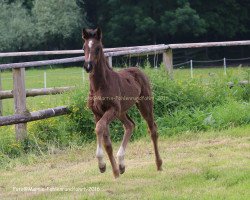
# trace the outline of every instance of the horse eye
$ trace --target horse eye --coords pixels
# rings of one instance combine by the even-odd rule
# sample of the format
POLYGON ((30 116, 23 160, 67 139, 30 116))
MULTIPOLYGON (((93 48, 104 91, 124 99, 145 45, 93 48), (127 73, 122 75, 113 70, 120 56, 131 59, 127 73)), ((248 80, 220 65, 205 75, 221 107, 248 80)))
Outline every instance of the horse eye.
POLYGON ((96 56, 99 52, 100 48, 98 46, 95 51, 96 56))

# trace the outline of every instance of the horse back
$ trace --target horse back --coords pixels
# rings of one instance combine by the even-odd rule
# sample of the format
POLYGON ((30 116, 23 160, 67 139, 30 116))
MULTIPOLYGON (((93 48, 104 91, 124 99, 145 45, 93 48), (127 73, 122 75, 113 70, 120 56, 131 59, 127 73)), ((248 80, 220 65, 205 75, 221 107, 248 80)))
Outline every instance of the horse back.
MULTIPOLYGON (((127 68, 120 71, 118 73, 122 79, 127 79, 127 81, 132 78, 136 83, 137 87, 140 87, 141 93, 145 93, 146 90, 149 96, 151 93, 150 83, 148 78, 139 68, 135 67, 129 67, 131 68, 127 68)), ((141 96, 141 95, 142 94, 138 95, 141 96)))

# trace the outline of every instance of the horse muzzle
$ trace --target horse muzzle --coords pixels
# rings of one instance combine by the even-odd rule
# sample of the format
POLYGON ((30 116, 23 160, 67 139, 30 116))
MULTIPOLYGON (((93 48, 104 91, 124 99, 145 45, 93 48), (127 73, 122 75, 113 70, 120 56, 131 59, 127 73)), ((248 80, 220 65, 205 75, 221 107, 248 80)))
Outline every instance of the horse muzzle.
POLYGON ((85 62, 84 65, 85 66, 83 66, 87 73, 89 73, 93 70, 93 66, 92 62, 85 62))

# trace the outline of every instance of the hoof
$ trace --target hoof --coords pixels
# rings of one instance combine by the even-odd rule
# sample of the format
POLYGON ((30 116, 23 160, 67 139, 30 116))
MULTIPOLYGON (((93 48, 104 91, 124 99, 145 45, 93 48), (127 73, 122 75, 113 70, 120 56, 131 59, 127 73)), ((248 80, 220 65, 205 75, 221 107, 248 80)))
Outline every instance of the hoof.
POLYGON ((125 172, 125 166, 119 165, 119 169, 121 175, 122 174, 125 172))
POLYGON ((157 171, 163 171, 162 167, 160 166, 161 167, 157 167, 157 171))
POLYGON ((103 173, 106 171, 106 164, 103 165, 105 166, 99 167, 100 172, 103 173))
POLYGON ((163 163, 161 159, 157 162, 157 169, 158 171, 162 171, 163 170, 162 167, 162 163, 163 163))

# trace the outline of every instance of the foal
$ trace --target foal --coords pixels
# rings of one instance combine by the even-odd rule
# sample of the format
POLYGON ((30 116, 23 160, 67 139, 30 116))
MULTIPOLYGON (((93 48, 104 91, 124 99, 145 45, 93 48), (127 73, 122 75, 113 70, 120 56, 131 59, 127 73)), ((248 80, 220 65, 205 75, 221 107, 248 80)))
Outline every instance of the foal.
POLYGON ((101 30, 98 28, 94 30, 90 29, 83 29, 82 36, 84 40, 84 47, 85 59, 84 68, 89 74, 90 86, 90 90, 88 104, 94 115, 96 125, 95 129, 97 137, 97 147, 96 154, 100 171, 102 173, 106 171, 106 165, 104 161, 104 155, 102 147, 102 143, 107 153, 112 166, 113 173, 115 178, 119 177, 119 174, 123 174, 125 171, 125 166, 124 162, 125 150, 135 125, 133 121, 127 114, 128 109, 135 104, 143 117, 147 122, 150 135, 153 142, 156 162, 157 170, 162 170, 162 161, 159 154, 157 140, 158 136, 157 131, 157 127, 154 121, 152 96, 149 81, 145 75, 137 68, 129 68, 116 72, 111 69, 104 55, 102 44, 102 35, 101 30), (125 130, 122 143, 117 154, 119 170, 114 157, 112 146, 109 134, 109 125, 114 119, 119 119, 122 123, 125 130))

